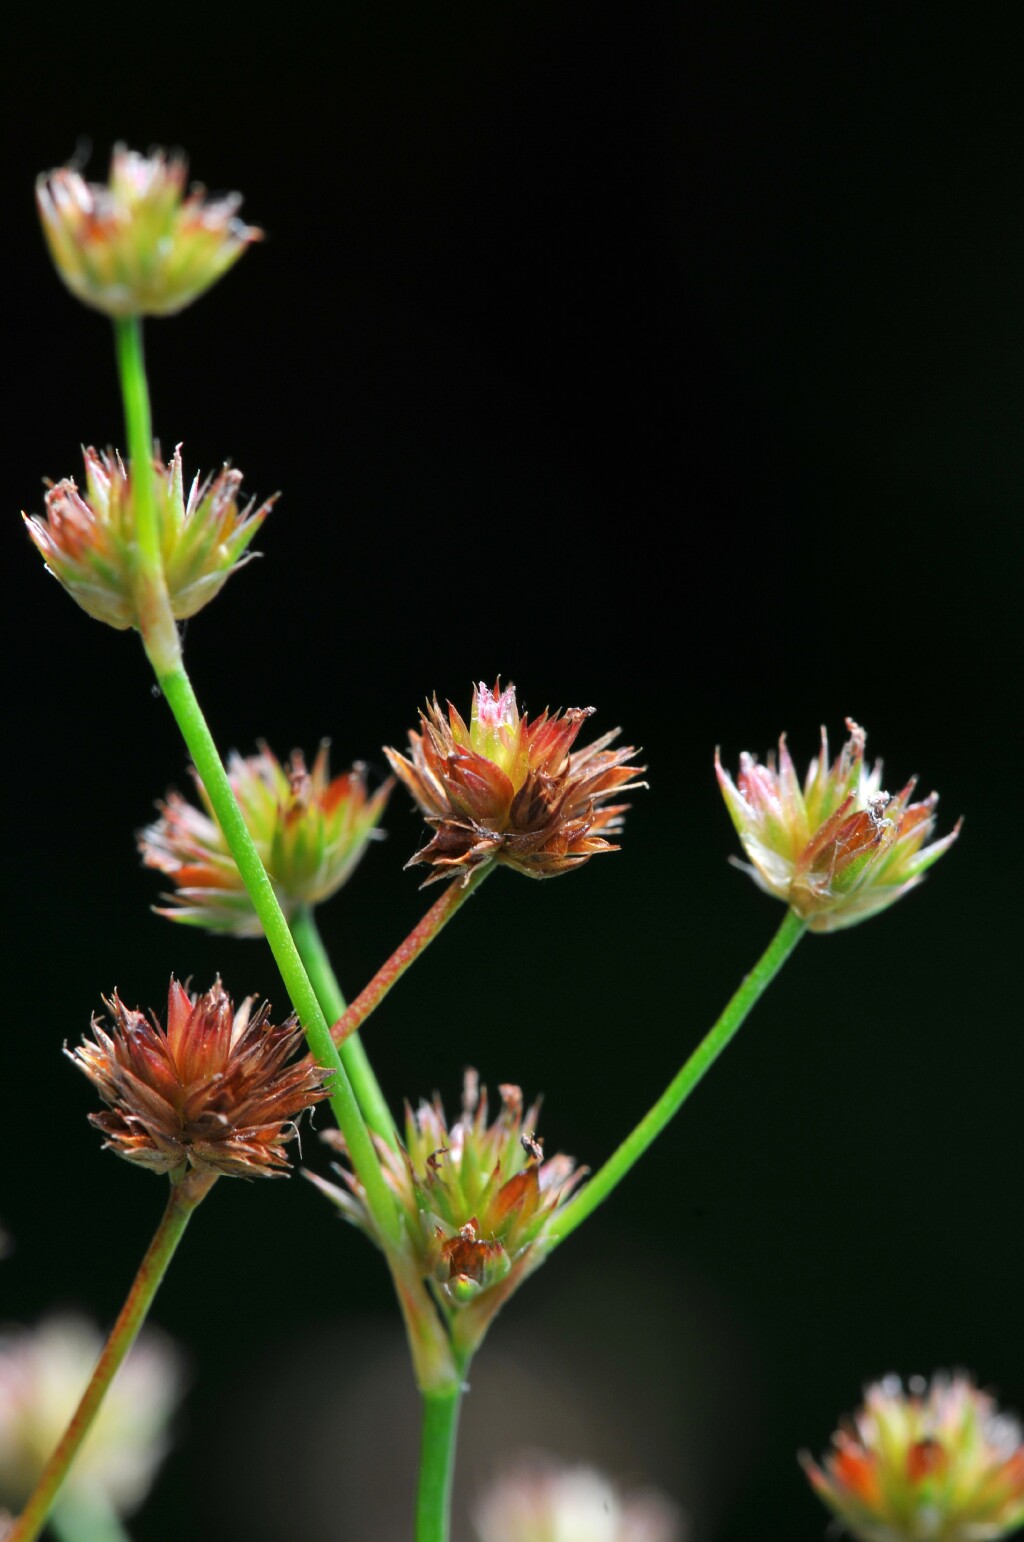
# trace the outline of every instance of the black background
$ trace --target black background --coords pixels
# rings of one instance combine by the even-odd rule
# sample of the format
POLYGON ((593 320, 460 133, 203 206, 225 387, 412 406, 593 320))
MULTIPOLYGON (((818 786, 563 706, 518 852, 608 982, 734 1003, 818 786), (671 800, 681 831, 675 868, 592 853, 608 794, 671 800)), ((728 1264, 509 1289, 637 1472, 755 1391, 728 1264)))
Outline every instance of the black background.
MULTIPOLYGON (((467 706, 473 679, 514 678, 526 707, 589 704, 643 747, 652 787, 637 797, 620 853, 545 886, 500 874, 396 991, 366 1036, 389 1095, 456 1094, 462 1065, 544 1092, 547 1145, 598 1164, 657 1094, 765 944, 782 913, 725 862, 737 846, 712 778, 712 752, 766 751, 784 727, 801 764, 848 713, 865 724, 894 784, 913 772, 941 791, 940 830, 965 814, 963 838, 917 894, 861 929, 806 941, 720 1066, 618 1194, 508 1308, 474 1369, 458 1476, 456 1542, 480 1487, 511 1451, 537 1445, 667 1489, 690 1513, 694 1542, 820 1538, 827 1522, 794 1463, 798 1447, 820 1448, 867 1378, 961 1364, 1023 1407, 1020 1122, 1018 656, 1022 386, 1019 45, 1014 9, 648 7, 610 18, 597 8, 349 6, 321 25, 301 6, 245 18, 178 8, 148 21, 113 9, 23 18, 5 65, 6 380, 7 1004, 0 1055, 6 1124, 0 1214, 17 1245, 0 1274, 3 1316, 25 1320, 70 1303, 110 1320, 164 1200, 157 1182, 99 1150, 88 1086, 59 1055, 115 984, 129 1002, 159 1006, 169 972, 283 997, 265 949, 174 929, 148 911, 158 886, 136 867, 132 836, 185 759, 136 642, 92 623, 46 578, 16 516, 41 507, 40 477, 78 473, 80 444, 121 438, 109 330, 60 288, 35 225, 31 180, 92 138, 91 176, 103 176, 111 143, 182 145, 209 188, 239 187, 268 237, 209 297, 147 333, 156 431, 195 471, 231 456, 259 496, 283 489, 254 563, 187 629, 188 664, 222 746, 333 744, 338 766, 400 742, 429 691, 467 706)), ((417 1408, 382 1265, 301 1180, 271 1185, 221 1184, 192 1227, 153 1314, 189 1351, 193 1380, 175 1451, 132 1536, 232 1541, 407 1538, 417 1408)), ((356 990, 425 908, 404 862, 422 836, 403 796, 395 796, 381 845, 321 919, 346 989, 356 990)))

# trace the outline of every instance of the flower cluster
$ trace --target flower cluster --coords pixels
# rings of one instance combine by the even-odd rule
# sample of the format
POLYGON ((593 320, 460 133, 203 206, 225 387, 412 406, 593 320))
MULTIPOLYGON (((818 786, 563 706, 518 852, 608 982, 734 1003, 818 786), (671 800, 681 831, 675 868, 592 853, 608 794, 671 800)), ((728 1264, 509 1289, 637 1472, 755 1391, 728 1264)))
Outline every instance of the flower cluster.
MULTIPOLYGON (((517 1086, 500 1086, 501 1110, 489 1123, 488 1097, 471 1069, 465 1075, 460 1116, 449 1128, 440 1098, 421 1102, 415 1113, 407 1104, 403 1148, 397 1151, 378 1140, 378 1149, 386 1178, 403 1211, 420 1274, 431 1282, 445 1313, 457 1314, 464 1307, 480 1304, 480 1319, 487 1320, 523 1277, 544 1259, 544 1234, 557 1207, 565 1201, 584 1174, 569 1157, 558 1154, 546 1160, 535 1132, 539 1103, 524 1112, 522 1094, 517 1086)), ((313 1176, 313 1181, 350 1219, 377 1241, 360 1182, 347 1167, 338 1169, 344 1189, 313 1176)), ((344 1156, 347 1152, 339 1131, 326 1130, 321 1138, 344 1156)))
POLYGON ((480 1542, 681 1542, 684 1532, 679 1512, 659 1493, 622 1494, 603 1474, 588 1466, 562 1467, 542 1458, 524 1458, 502 1475, 486 1493, 476 1508, 475 1529, 480 1542))
MULTIPOLYGON (((331 778, 327 742, 323 742, 309 770, 299 749, 284 766, 264 742, 254 757, 228 756, 227 771, 235 797, 285 915, 290 917, 300 905, 314 905, 327 899, 347 881, 376 831, 393 783, 389 780, 370 796, 363 766, 331 778)), ((144 863, 170 877, 175 887, 164 914, 175 920, 238 936, 262 936, 262 929, 200 777, 194 777, 202 809, 172 791, 158 806, 160 818, 139 833, 138 844, 144 863)))
POLYGON ((991 1542, 1024 1522, 1024 1445, 1019 1424, 998 1411, 992 1397, 976 1388, 967 1376, 938 1374, 927 1384, 922 1377, 912 1379, 906 1392, 895 1375, 867 1388, 863 1405, 833 1436, 834 1450, 827 1454, 821 1468, 805 1453, 801 1458, 815 1491, 861 1542, 991 1542))
POLYGON ((173 314, 189 304, 221 277, 262 232, 236 218, 241 198, 236 192, 207 202, 202 187, 185 196, 187 163, 183 156, 156 151, 147 157, 118 144, 113 152, 108 185, 89 183, 73 168, 60 168, 38 178, 36 196, 44 233, 59 276, 80 301, 115 317, 173 314))
MULTIPOLYGON (((32 1330, 13 1328, 0 1332, 0 1500, 17 1509, 24 1503, 73 1413, 104 1345, 98 1329, 76 1317, 53 1317, 32 1330)), ((167 1448, 166 1426, 180 1394, 181 1375, 177 1356, 165 1339, 148 1330, 140 1336, 110 1389, 69 1475, 67 1485, 68 1500, 87 1513, 93 1495, 100 1497, 118 1513, 127 1513, 143 1501, 167 1448)))
POLYGON ((94 1017, 91 1034, 70 1056, 98 1089, 109 1111, 90 1115, 91 1122, 104 1134, 107 1146, 126 1159, 154 1171, 178 1177, 192 1170, 204 1175, 272 1176, 289 1167, 284 1147, 295 1136, 297 1115, 328 1095, 327 1072, 307 1056, 291 1060, 302 1041, 302 1031, 293 1017, 276 1027, 269 1022, 269 1004, 252 1011, 255 996, 247 998, 237 1010, 219 982, 195 998, 172 978, 169 990, 166 1030, 155 1018, 124 1006, 116 992, 106 1003, 113 1020, 109 1028, 94 1017))
POLYGON ((850 736, 831 767, 825 730, 821 729, 821 750, 811 762, 802 790, 783 735, 780 740, 778 762, 770 755, 766 766, 744 752, 736 785, 723 769, 716 752, 716 772, 729 812, 752 865, 748 870, 760 887, 789 904, 813 931, 825 932, 858 923, 894 902, 918 884, 926 870, 948 849, 958 834, 959 824, 943 839, 924 845, 933 830, 937 793, 918 803, 910 802, 917 781, 913 778, 893 797, 882 789, 882 762, 867 770, 864 760, 865 731, 847 719, 850 736))
MULTIPOLYGON (((44 558, 48 568, 83 609, 95 618, 120 630, 139 625, 134 587, 136 526, 132 476, 118 456, 88 448, 84 453, 86 489, 84 497, 71 477, 48 487, 45 517, 23 515, 29 535, 44 558)), ((275 502, 271 497, 256 509, 254 500, 240 508, 241 472, 226 465, 216 476, 193 480, 186 500, 179 445, 168 466, 155 456, 152 481, 163 567, 173 616, 181 621, 194 615, 220 591, 232 571, 250 560, 245 551, 275 502)))
POLYGON ((421 732, 409 731, 410 757, 385 749, 391 766, 413 796, 435 834, 407 865, 424 864, 431 868, 426 884, 460 873, 467 875, 478 865, 493 860, 536 878, 552 876, 580 866, 596 853, 618 849, 604 837, 620 830, 626 804, 608 802, 609 797, 643 784, 630 779, 644 768, 626 765, 636 753, 633 748, 607 749, 620 730, 614 729, 577 751, 572 747, 592 708, 542 714, 532 720, 518 711, 514 686, 491 691, 482 682, 474 691, 469 726, 451 703, 445 714, 435 698, 421 713, 421 732))

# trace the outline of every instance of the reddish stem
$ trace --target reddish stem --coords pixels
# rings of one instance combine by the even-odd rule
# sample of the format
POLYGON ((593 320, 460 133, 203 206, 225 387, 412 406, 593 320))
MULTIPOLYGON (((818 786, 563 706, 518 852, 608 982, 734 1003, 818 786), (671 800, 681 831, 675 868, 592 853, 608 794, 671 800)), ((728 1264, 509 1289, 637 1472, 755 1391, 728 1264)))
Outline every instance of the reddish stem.
POLYGON ((444 927, 492 869, 493 864, 485 863, 475 869, 467 880, 460 877, 454 880, 377 972, 330 1029, 335 1045, 339 1045, 357 1031, 408 968, 444 927))

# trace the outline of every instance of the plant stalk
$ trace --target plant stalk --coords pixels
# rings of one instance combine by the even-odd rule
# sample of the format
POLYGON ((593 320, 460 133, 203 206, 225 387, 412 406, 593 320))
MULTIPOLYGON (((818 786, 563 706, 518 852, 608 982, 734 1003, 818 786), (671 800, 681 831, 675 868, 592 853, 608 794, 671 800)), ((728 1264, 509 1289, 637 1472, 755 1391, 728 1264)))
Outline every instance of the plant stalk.
POLYGON ((806 931, 806 924, 793 911, 789 911, 765 952, 745 978, 710 1031, 680 1069, 668 1088, 614 1153, 573 1199, 552 1217, 544 1246, 545 1257, 577 1228, 609 1196, 677 1112, 727 1045, 806 931))
MULTIPOLYGON (((292 916, 290 928, 298 953, 326 1018, 329 1022, 340 1018, 346 1009, 346 1003, 322 939, 312 906, 302 905, 292 916)), ((339 1046, 340 1057, 368 1125, 396 1150, 398 1142, 394 1123, 360 1036, 354 1035, 339 1046)))
POLYGON ((205 1183, 195 1174, 173 1185, 167 1206, 88 1384, 66 1430, 8 1538, 8 1542, 34 1542, 43 1527, 70 1468, 98 1412, 110 1383, 134 1342, 194 1209, 211 1187, 216 1175, 211 1175, 205 1183))
POLYGON ((331 1034, 336 1045, 343 1045, 377 1007, 408 968, 433 940, 494 868, 494 863, 487 862, 476 868, 468 879, 455 879, 375 974, 367 985, 333 1024, 331 1034))
POLYGON ((174 716, 265 933, 286 988, 305 1031, 311 1053, 319 1064, 335 1071, 329 1100, 374 1218, 387 1241, 397 1247, 402 1237, 401 1223, 393 1197, 385 1182, 369 1131, 322 1010, 272 886, 234 796, 227 775, 184 666, 156 678, 174 716))
POLYGON ((458 1420, 464 1387, 460 1379, 458 1384, 422 1393, 422 1423, 419 1478, 417 1496, 415 1542, 448 1542, 450 1530, 450 1512, 458 1420))
POLYGON ((312 1053, 319 1064, 334 1071, 330 1102, 381 1234, 393 1246, 401 1244, 402 1228, 395 1202, 384 1180, 368 1129, 278 901, 240 811, 218 751, 187 674, 166 587, 154 490, 151 413, 143 350, 141 318, 134 317, 115 320, 117 353, 132 471, 132 494, 137 536, 135 585, 139 630, 160 688, 172 711, 259 918, 312 1053))

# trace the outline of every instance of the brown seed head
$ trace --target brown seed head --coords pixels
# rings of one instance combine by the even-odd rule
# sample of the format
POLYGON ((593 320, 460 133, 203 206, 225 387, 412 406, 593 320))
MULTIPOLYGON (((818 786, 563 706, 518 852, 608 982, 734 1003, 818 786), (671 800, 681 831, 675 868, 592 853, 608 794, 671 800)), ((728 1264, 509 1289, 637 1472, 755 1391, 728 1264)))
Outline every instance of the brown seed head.
POLYGON ((492 693, 482 682, 474 692, 469 726, 450 702, 445 714, 434 697, 420 714, 421 732, 409 731, 410 757, 385 748, 391 767, 409 790, 435 834, 407 865, 426 864, 432 869, 426 883, 435 882, 493 859, 534 878, 551 877, 584 864, 593 854, 619 849, 604 837, 620 830, 628 804, 607 802, 613 795, 643 785, 632 778, 645 768, 627 765, 637 752, 631 747, 608 749, 620 730, 614 729, 579 750, 572 750, 580 729, 594 708, 577 708, 551 713, 546 710, 533 720, 517 709, 514 685, 502 691, 498 681, 492 693))
POLYGON ((166 1030, 156 1018, 125 1007, 116 992, 105 1002, 113 1019, 109 1026, 94 1016, 91 1040, 87 1038, 70 1056, 96 1086, 109 1111, 90 1115, 90 1121, 104 1133, 106 1145, 128 1160, 158 1172, 183 1174, 191 1169, 210 1175, 272 1176, 289 1167, 284 1147, 297 1134, 295 1119, 305 1109, 329 1095, 325 1080, 331 1075, 307 1056, 291 1061, 303 1035, 294 1017, 277 1027, 268 1022, 269 1003, 252 1010, 256 997, 248 997, 237 1010, 218 980, 206 993, 193 998, 173 977, 170 982, 166 1030))

